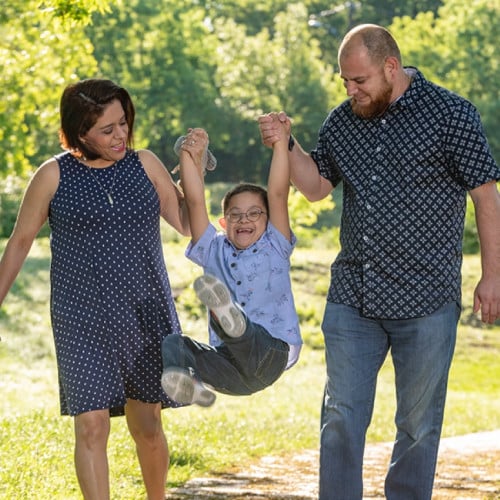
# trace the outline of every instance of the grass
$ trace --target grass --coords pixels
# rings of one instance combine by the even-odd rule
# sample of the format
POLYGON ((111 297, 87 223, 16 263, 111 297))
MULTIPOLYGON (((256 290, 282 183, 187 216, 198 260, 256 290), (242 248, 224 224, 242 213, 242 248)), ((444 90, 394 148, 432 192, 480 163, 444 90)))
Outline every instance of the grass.
MULTIPOLYGON (((279 454, 318 446, 319 411, 325 373, 320 325, 329 278, 329 266, 334 253, 330 250, 298 250, 294 253, 292 274, 295 296, 306 344, 300 362, 273 386, 250 397, 231 397, 219 394, 216 405, 207 409, 196 407, 163 411, 163 420, 171 451, 169 486, 179 485, 191 477, 244 465, 265 454, 279 454)), ((72 419, 59 417, 56 367, 48 311, 48 281, 49 253, 47 239, 36 242, 19 277, 0 311, 0 391, 2 395, 0 410, 0 498, 50 500, 70 500, 80 498, 73 467, 73 438, 72 419)), ((454 362, 452 366, 443 434, 447 436, 500 428, 500 326, 488 327, 480 324, 471 312, 472 292, 480 271, 478 256, 466 256, 464 263, 464 306, 454 362)), ((185 333, 204 340, 206 327, 205 312, 198 302, 190 285, 200 271, 183 256, 186 240, 165 245, 165 257, 185 333)), ((144 492, 133 446, 123 418, 113 419, 109 447, 110 469, 113 498, 123 500, 144 498, 144 492)), ((368 441, 393 440, 394 379, 389 359, 381 370, 373 419, 368 434, 368 441)))

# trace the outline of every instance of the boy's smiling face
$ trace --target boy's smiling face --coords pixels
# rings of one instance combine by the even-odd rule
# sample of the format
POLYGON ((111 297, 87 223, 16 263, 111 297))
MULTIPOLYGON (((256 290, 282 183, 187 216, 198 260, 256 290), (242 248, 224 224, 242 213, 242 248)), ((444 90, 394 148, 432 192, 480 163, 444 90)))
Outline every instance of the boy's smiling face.
POLYGON ((230 200, 227 211, 219 221, 226 233, 228 239, 235 247, 242 250, 247 248, 257 241, 263 234, 267 226, 268 216, 261 197, 257 193, 249 192, 243 192, 233 196, 230 200), (251 221, 246 214, 249 214, 251 219, 257 217, 257 220, 251 221))

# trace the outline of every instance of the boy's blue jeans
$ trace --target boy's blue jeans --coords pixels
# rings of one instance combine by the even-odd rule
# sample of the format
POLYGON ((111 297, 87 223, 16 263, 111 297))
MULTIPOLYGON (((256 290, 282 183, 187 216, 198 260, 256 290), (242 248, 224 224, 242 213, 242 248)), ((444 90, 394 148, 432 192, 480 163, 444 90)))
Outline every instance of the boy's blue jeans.
POLYGON ((372 416, 378 373, 390 349, 395 372, 397 408, 395 421, 397 430, 391 461, 385 483, 385 495, 388 500, 431 500, 446 395, 448 375, 455 344, 460 307, 454 302, 445 305, 429 316, 402 320, 379 320, 362 317, 357 309, 339 304, 327 303, 322 326, 325 339, 327 376, 321 419, 320 480, 320 500, 361 500, 363 496, 362 471, 366 432, 372 416))
POLYGON ((162 344, 162 350, 163 368, 176 367, 187 369, 193 368, 196 376, 205 383, 210 385, 218 392, 233 395, 249 395, 272 385, 281 375, 287 366, 289 347, 287 343, 270 335, 262 326, 252 323, 246 318, 246 329, 243 335, 237 338, 228 337, 212 318, 211 325, 224 343, 219 346, 213 347, 196 341, 187 336, 181 335, 170 335, 165 338, 162 344))

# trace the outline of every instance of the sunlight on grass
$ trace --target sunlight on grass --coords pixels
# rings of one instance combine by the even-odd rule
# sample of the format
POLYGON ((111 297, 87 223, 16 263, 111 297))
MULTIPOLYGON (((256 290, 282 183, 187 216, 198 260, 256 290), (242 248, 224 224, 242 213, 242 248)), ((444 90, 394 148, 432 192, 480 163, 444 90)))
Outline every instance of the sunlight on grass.
MULTIPOLYGON (((330 250, 297 249, 292 258, 292 275, 294 292, 306 344, 298 364, 271 387, 250 397, 233 397, 218 395, 216 404, 210 408, 190 407, 164 411, 162 415, 171 453, 170 486, 180 485, 191 477, 247 465, 252 460, 267 454, 282 454, 300 449, 317 448, 319 439, 319 414, 325 376, 322 337, 320 327, 329 280, 329 268, 334 253, 330 250)), ((0 389, 2 396, 0 411, 0 498, 35 498, 39 500, 70 500, 80 498, 73 466, 73 430, 71 418, 59 416, 57 376, 49 315, 48 271, 50 263, 47 239, 36 241, 18 281, 0 311, 0 389)), ((472 295, 480 270, 478 256, 468 256, 464 262, 464 306, 450 379, 443 435, 448 436, 500 428, 500 325, 491 328, 480 324, 471 310, 472 295)), ((184 257, 185 238, 175 243, 165 244, 165 257, 178 310, 185 333, 206 341, 206 312, 195 296, 191 283, 202 271, 184 257)), ((112 419, 109 452, 112 498, 122 500, 144 498, 144 490, 133 444, 123 418, 112 419)), ((368 433, 368 441, 391 441, 394 437, 394 377, 390 356, 381 369, 373 418, 368 433)))

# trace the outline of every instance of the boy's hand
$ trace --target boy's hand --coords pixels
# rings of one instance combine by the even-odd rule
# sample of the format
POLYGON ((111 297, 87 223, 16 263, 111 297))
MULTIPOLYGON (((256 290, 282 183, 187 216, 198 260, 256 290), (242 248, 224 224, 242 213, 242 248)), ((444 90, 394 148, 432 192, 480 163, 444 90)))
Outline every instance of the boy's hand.
MULTIPOLYGON (((197 128, 193 129, 188 129, 187 135, 179 137, 176 141, 174 148, 175 154, 181 158, 183 152, 187 153, 195 165, 205 176, 206 170, 215 170, 217 163, 217 161, 212 152, 208 148, 208 135, 202 128, 197 128)), ((171 172, 173 174, 178 173, 182 165, 178 164, 171 172)))
POLYGON ((204 129, 198 128, 189 129, 181 146, 181 150, 187 152, 191 157, 196 166, 201 169, 206 161, 206 153, 208 149, 208 135, 204 129))
POLYGON ((274 112, 259 116, 258 120, 261 137, 263 144, 270 147, 276 142, 285 138, 287 141, 291 133, 291 120, 284 111, 278 113, 274 112), (285 136, 282 135, 282 130, 285 130, 285 136))
POLYGON ((275 136, 278 140, 273 143, 273 148, 278 142, 288 144, 288 142, 290 135, 290 128, 286 122, 281 122, 283 121, 278 120, 277 125, 274 130, 275 130, 275 136))

